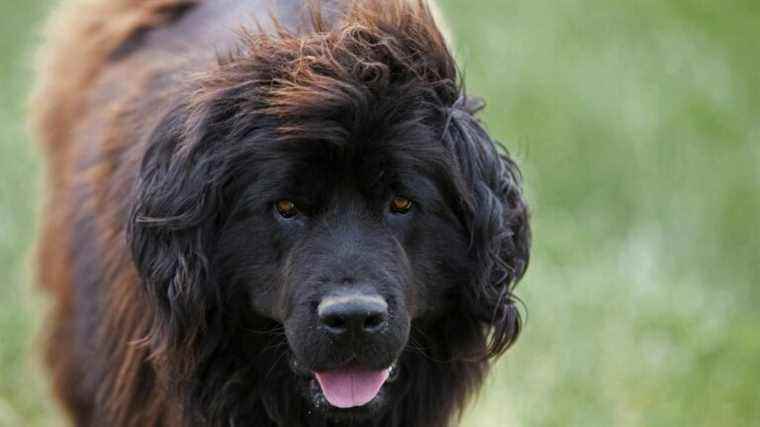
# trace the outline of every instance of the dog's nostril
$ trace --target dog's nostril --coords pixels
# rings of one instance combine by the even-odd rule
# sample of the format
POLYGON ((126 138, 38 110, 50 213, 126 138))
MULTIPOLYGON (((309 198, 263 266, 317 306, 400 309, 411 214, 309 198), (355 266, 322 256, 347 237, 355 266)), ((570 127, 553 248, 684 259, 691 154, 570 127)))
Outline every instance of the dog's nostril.
POLYGON ((318 307, 318 315, 320 324, 329 334, 338 335, 350 331, 352 335, 377 333, 385 324, 388 316, 388 305, 381 296, 357 294, 355 295, 334 296, 323 298, 318 307))
POLYGON ((329 315, 320 319, 322 324, 328 328, 331 332, 336 333, 340 333, 346 331, 346 323, 342 316, 338 315, 329 315))
POLYGON ((370 332, 374 332, 382 326, 385 321, 385 315, 377 313, 376 314, 372 314, 367 317, 364 322, 364 330, 370 332))

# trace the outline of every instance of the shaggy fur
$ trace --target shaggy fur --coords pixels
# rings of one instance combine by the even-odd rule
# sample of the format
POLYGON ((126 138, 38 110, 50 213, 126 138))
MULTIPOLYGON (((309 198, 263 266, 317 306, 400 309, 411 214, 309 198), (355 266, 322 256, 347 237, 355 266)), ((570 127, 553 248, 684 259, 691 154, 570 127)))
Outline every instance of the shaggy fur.
POLYGON ((75 1, 53 17, 50 42, 42 56, 40 81, 33 103, 35 130, 47 157, 48 189, 38 253, 38 282, 54 296, 55 306, 48 320, 48 360, 56 393, 75 425, 148 426, 445 426, 451 423, 483 381, 491 359, 503 353, 516 339, 521 325, 512 290, 527 268, 531 238, 518 168, 507 155, 501 155, 474 115, 481 106, 463 93, 456 65, 429 9, 421 2, 368 0, 334 2, 301 15, 278 15, 274 25, 247 28, 215 39, 224 51, 193 42, 209 36, 197 27, 212 27, 217 16, 206 2, 191 0, 75 1), (398 358, 401 373, 386 403, 368 418, 341 418, 314 409, 290 363, 302 343, 311 352, 322 351, 303 334, 308 318, 297 319, 299 332, 285 336, 308 290, 294 278, 316 259, 335 259, 328 241, 340 245, 342 223, 366 253, 382 253, 385 258, 365 261, 393 276, 403 314, 411 319, 411 330, 398 358), (308 232, 320 238, 309 242, 273 219, 270 203, 283 195, 286 181, 309 189, 303 203, 304 218, 320 219, 308 232), (330 207, 337 190, 352 194, 343 200, 351 206, 383 199, 391 189, 415 194, 420 209, 405 218, 330 207), (193 18, 209 25, 183 25, 193 18))

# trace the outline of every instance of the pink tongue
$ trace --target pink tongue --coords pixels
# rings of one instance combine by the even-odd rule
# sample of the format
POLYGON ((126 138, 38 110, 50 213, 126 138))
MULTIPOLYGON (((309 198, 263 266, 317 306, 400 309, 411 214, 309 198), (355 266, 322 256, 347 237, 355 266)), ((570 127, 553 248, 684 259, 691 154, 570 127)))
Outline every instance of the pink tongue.
POLYGON ((326 398, 331 405, 338 408, 348 408, 362 406, 373 400, 389 376, 390 368, 380 371, 372 371, 355 368, 343 368, 338 370, 323 372, 315 372, 315 375, 326 398))

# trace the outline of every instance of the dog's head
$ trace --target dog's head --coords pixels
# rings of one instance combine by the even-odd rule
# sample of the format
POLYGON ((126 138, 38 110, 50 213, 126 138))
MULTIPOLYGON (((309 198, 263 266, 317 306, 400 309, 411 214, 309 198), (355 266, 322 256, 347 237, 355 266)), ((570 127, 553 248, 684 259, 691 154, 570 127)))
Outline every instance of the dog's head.
MULTIPOLYGON (((528 266, 530 231, 517 167, 497 146, 474 116, 480 105, 463 94, 453 58, 427 9, 404 2, 370 2, 348 14, 344 24, 309 35, 248 36, 239 51, 185 91, 172 111, 162 118, 148 140, 130 226, 130 240, 135 263, 156 309, 151 344, 182 384, 196 383, 195 397, 222 412, 235 404, 217 402, 223 394, 260 393, 262 388, 299 388, 308 404, 332 417, 361 417, 389 410, 407 393, 442 393, 458 401, 481 380, 483 359, 503 352, 519 334, 520 320, 512 290, 528 266), (426 369, 442 377, 437 380, 411 380, 426 369), (440 371, 422 366, 439 364, 440 371), (429 390, 449 386, 457 390, 429 390)), ((264 404, 272 418, 284 417, 281 401, 272 396, 264 404)), ((459 403, 447 404, 444 397, 430 397, 428 402, 443 402, 442 413, 459 403)))

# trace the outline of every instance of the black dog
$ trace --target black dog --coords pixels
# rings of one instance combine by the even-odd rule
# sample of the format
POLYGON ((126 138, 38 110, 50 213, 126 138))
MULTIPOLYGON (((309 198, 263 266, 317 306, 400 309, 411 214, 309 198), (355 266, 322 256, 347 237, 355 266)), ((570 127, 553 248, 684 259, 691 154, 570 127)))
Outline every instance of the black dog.
MULTIPOLYGON (((312 7, 306 27, 295 28, 290 14, 265 35, 256 30, 212 36, 233 16, 205 3, 169 0, 157 2, 121 0, 101 8, 97 19, 120 21, 129 31, 80 24, 80 40, 95 35, 100 47, 84 42, 81 71, 50 77, 43 91, 52 107, 41 114, 42 137, 50 148, 51 175, 65 183, 55 187, 42 240, 42 280, 59 295, 49 359, 55 371, 57 392, 79 425, 353 426, 447 426, 484 379, 490 357, 504 353, 521 328, 512 288, 527 269, 530 243, 528 219, 517 166, 496 147, 475 116, 480 104, 463 93, 453 58, 427 7, 408 1, 364 0, 323 9, 312 7), (79 93, 54 92, 54 81, 79 78, 79 93), (198 40, 204 36, 219 42, 215 53, 198 40), (234 46, 219 56, 218 45, 234 46)), ((247 10, 242 2, 226 2, 226 7, 247 10)))

